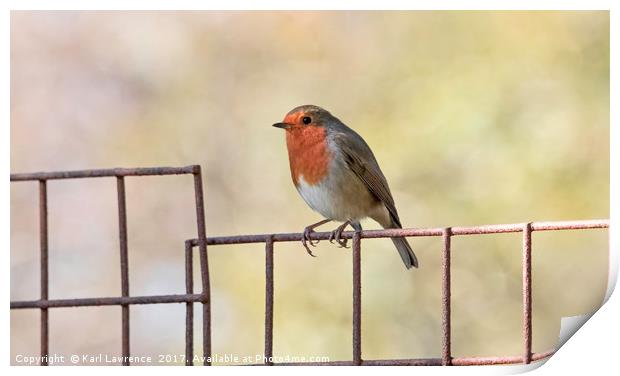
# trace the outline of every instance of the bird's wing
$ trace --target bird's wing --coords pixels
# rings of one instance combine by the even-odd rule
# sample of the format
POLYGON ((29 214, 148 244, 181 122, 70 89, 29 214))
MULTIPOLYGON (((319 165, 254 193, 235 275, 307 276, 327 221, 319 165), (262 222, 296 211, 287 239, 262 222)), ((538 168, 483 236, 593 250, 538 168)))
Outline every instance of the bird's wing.
POLYGON ((349 167, 360 179, 374 196, 385 205, 393 222, 401 228, 401 225, 392 195, 389 188, 386 180, 370 148, 362 138, 352 130, 349 129, 345 132, 338 132, 334 138, 337 145, 339 146, 343 153, 345 161, 349 167))

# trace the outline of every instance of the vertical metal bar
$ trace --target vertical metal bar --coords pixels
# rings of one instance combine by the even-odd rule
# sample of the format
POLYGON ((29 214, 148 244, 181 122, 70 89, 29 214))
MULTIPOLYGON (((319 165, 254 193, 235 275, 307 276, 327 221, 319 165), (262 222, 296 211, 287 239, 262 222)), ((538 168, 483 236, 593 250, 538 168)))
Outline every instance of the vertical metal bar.
POLYGON ((195 166, 193 171, 196 208, 198 240, 200 255, 202 288, 203 324, 203 354, 204 360, 203 362, 205 366, 211 365, 211 318, 210 285, 206 237, 203 190, 201 172, 200 166, 195 166))
MULTIPOLYGON (((185 365, 190 366, 194 366, 193 359, 194 352, 193 345, 193 316, 194 312, 193 307, 193 302, 186 302, 186 319, 185 338, 186 342, 185 349, 185 365)), ((192 245, 190 239, 185 242, 185 272, 186 294, 193 294, 193 258, 192 245)))
MULTIPOLYGON (((117 180, 118 215, 119 223, 120 258, 121 276, 121 294, 124 298, 129 296, 128 260, 127 228, 126 199, 124 177, 118 175, 117 180)), ((130 328, 129 307, 128 303, 121 306, 122 312, 122 351, 123 359, 122 364, 126 366, 130 365, 129 359, 130 353, 130 328)))
POLYGON ((450 227, 443 230, 443 242, 444 244, 442 256, 442 327, 443 331, 442 354, 442 365, 446 366, 451 365, 452 360, 451 353, 451 236, 452 232, 450 227))
MULTIPOLYGON (((49 296, 48 262, 48 219, 47 196, 47 187, 46 180, 39 180, 39 216, 40 238, 40 290, 41 300, 48 300, 49 296)), ((40 327, 40 347, 41 357, 40 366, 48 366, 49 342, 49 317, 47 308, 41 308, 40 327)))
POLYGON ((529 364, 532 359, 532 296, 531 287, 532 283, 531 268, 531 253, 532 231, 531 223, 526 223, 523 228, 523 264, 522 268, 523 298, 523 337, 524 345, 523 364, 529 364))
POLYGON ((264 353, 266 365, 273 365, 272 359, 273 357, 273 320, 274 312, 273 314, 274 302, 274 260, 273 262, 274 254, 273 238, 268 236, 265 246, 266 255, 265 256, 266 287, 265 304, 265 348, 264 353))
POLYGON ((362 364, 361 349, 361 233, 357 231, 353 234, 352 242, 353 278, 353 316, 352 320, 353 324, 353 363, 358 366, 362 364))

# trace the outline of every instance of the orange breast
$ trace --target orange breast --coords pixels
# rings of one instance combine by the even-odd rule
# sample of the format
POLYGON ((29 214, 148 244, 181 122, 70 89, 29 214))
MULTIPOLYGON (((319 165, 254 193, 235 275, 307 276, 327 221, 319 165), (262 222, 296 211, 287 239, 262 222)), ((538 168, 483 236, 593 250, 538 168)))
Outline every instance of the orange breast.
POLYGON ((304 181, 310 185, 314 185, 318 183, 327 175, 329 166, 330 156, 330 152, 327 145, 326 136, 326 132, 323 127, 309 126, 311 127, 293 128, 286 132, 287 148, 288 149, 291 174, 294 183, 297 187, 300 177, 303 177, 304 181))

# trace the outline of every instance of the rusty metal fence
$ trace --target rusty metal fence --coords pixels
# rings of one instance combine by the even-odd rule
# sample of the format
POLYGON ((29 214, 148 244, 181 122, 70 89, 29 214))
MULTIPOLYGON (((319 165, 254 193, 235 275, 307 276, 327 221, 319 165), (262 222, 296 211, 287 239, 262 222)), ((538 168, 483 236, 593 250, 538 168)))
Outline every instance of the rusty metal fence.
MULTIPOLYGON (((194 365, 194 303, 202 305, 202 330, 203 352, 201 358, 204 365, 212 365, 210 284, 207 246, 254 243, 265 243, 265 333, 264 356, 265 362, 257 365, 424 365, 431 366, 468 365, 525 364, 550 357, 554 353, 554 349, 538 353, 532 353, 532 271, 531 267, 532 235, 533 231, 577 230, 609 228, 609 220, 592 220, 492 225, 469 227, 425 228, 370 230, 359 232, 343 232, 342 238, 352 239, 352 360, 320 362, 280 363, 273 362, 274 262, 274 245, 278 242, 301 241, 302 233, 296 233, 210 237, 206 236, 201 168, 197 165, 183 167, 125 168, 72 171, 11 174, 10 182, 33 181, 39 182, 40 280, 40 299, 31 301, 11 301, 10 309, 39 309, 41 314, 40 321, 40 343, 41 365, 46 365, 49 352, 49 309, 60 307, 101 306, 120 305, 122 314, 121 330, 123 365, 129 365, 130 353, 130 305, 142 304, 186 303, 185 344, 185 365, 194 365), (361 239, 366 238, 385 238, 394 236, 417 237, 443 237, 442 264, 442 358, 392 359, 367 360, 362 358, 361 303, 361 239), (522 253, 523 339, 523 354, 516 356, 478 357, 453 357, 451 351, 451 238, 457 236, 506 233, 523 233, 522 253), (49 299, 48 252, 47 180, 93 178, 116 177, 119 227, 121 283, 121 295, 116 297, 61 299, 49 299), (193 175, 197 231, 197 238, 185 240, 185 294, 145 296, 129 296, 129 280, 125 178, 137 176, 180 175, 193 175), (194 294, 193 277, 193 251, 197 246, 199 251, 202 291, 194 294)), ((329 240, 330 232, 311 233, 311 240, 329 240)))

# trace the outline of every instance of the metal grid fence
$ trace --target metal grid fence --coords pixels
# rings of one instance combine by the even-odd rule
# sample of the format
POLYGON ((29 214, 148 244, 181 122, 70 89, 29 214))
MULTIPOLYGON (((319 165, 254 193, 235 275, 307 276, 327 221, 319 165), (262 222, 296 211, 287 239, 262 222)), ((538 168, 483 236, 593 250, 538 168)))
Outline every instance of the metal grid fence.
MULTIPOLYGON (((139 304, 186 303, 185 352, 185 365, 194 365, 193 333, 194 325, 194 303, 201 303, 203 312, 202 319, 203 365, 212 365, 211 339, 211 309, 209 272, 207 246, 234 244, 265 243, 265 325, 264 363, 259 365, 483 365, 528 363, 546 358, 555 353, 553 349, 539 353, 532 353, 532 272, 531 267, 532 231, 545 231, 596 229, 609 228, 609 220, 593 220, 550 222, 540 222, 464 227, 370 230, 359 232, 343 232, 342 238, 352 239, 352 360, 321 362, 273 363, 274 255, 274 244, 280 242, 301 241, 302 233, 246 235, 206 238, 202 178, 200 166, 166 167, 92 170, 11 174, 10 182, 39 181, 40 269, 40 299, 31 301, 11 301, 10 309, 39 309, 41 313, 40 328, 41 365, 46 365, 49 352, 49 326, 48 309, 59 307, 102 306, 114 305, 121 306, 122 314, 121 328, 123 365, 129 365, 130 351, 130 305, 139 304), (443 237, 442 266, 442 358, 392 359, 367 360, 362 358, 361 334, 361 238, 385 238, 394 236, 415 237, 443 237), (451 351, 451 239, 455 236, 506 233, 523 233, 522 255, 523 335, 523 353, 519 356, 476 357, 453 357, 451 351), (115 177, 117 181, 117 191, 119 226, 121 282, 121 296, 115 297, 60 299, 49 299, 48 256, 47 181, 58 179, 93 178, 97 177, 115 177), (178 175, 193 174, 197 230, 197 238, 185 241, 185 294, 146 296, 129 296, 129 280, 125 178, 135 176, 178 175), (192 258, 195 246, 199 248, 202 292, 194 294, 192 258)), ((311 240, 329 240, 330 232, 319 232, 310 234, 311 240)))

